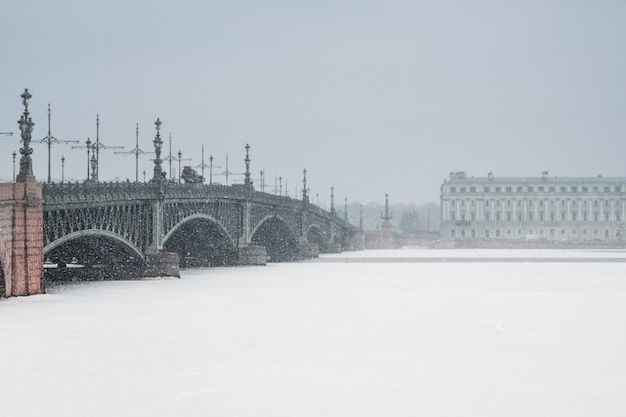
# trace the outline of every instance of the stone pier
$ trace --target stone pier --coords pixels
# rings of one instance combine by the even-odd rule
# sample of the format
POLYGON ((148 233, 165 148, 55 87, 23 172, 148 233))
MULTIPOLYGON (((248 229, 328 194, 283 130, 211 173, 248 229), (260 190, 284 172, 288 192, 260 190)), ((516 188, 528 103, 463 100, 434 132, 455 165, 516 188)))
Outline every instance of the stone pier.
POLYGON ((20 175, 17 182, 0 184, 0 295, 5 297, 20 296, 43 293, 43 208, 42 185, 36 181, 34 177, 20 175))

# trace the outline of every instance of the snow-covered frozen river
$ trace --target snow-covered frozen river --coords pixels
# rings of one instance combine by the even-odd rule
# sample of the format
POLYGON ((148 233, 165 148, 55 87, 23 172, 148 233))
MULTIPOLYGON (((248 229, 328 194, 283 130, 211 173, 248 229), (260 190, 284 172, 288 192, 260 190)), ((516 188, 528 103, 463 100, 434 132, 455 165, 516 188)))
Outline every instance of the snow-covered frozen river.
POLYGON ((457 416, 493 417, 512 416, 579 416, 626 417, 626 253, 602 251, 407 250, 356 252, 325 256, 317 261, 259 267, 214 268, 183 271, 181 279, 77 283, 53 287, 44 295, 0 300, 0 415, 4 417, 38 416, 87 417, 161 416, 280 417, 457 416))

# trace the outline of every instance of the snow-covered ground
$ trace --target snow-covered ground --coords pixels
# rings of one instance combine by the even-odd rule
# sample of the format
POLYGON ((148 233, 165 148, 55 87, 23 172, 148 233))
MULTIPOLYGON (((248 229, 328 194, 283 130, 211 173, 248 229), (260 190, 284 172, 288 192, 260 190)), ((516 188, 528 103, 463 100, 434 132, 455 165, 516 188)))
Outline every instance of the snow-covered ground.
POLYGON ((583 251, 552 251, 412 250, 356 252, 325 256, 319 261, 253 267, 219 268, 183 271, 182 278, 73 284, 51 288, 48 294, 0 301, 0 416, 90 416, 213 416, 356 417, 379 416, 508 416, 581 416, 624 417, 626 413, 626 255, 621 252, 583 251), (414 258, 457 259, 461 256, 512 259, 535 259, 531 262, 411 262, 414 258), (567 258, 610 259, 606 262, 565 262, 567 258))

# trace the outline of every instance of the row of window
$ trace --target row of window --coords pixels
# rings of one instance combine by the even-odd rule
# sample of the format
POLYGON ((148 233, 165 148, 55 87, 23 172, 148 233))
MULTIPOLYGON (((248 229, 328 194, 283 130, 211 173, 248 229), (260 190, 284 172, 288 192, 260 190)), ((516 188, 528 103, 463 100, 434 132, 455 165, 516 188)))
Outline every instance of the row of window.
POLYGON ((565 199, 537 200, 510 200, 512 199, 500 200, 493 199, 491 200, 473 200, 475 199, 467 200, 451 199, 449 204, 453 207, 459 206, 464 207, 469 203, 470 207, 475 207, 477 202, 484 202, 485 207, 495 206, 497 207, 506 205, 508 207, 514 206, 516 201, 518 207, 522 207, 524 201, 529 208, 536 204, 540 207, 549 206, 554 207, 560 203, 561 207, 565 207, 571 203, 576 204, 581 203, 585 206, 591 205, 595 207, 601 206, 603 201, 605 207, 609 207, 612 202, 615 207, 619 207, 620 203, 619 199, 611 200, 573 200, 565 199))
MULTIPOLYGON (((603 192, 607 193, 612 192, 621 193, 623 187, 619 186, 514 186, 484 186, 481 191, 487 193, 494 192, 498 193, 501 192, 513 193, 511 192, 551 192, 553 193, 558 191, 563 193, 570 192, 574 193, 581 192, 603 192)), ((458 192, 463 193, 468 192, 473 193, 480 192, 482 187, 472 186, 449 186, 449 192, 454 193, 458 192)))
MULTIPOLYGON (((460 237, 477 237, 477 233, 475 229, 471 229, 468 233, 465 229, 460 229, 458 233, 456 229, 452 229, 450 233, 451 238, 460 237)), ((583 229, 581 235, 582 239, 589 238, 600 238, 600 233, 598 229, 592 229, 591 235, 587 229, 583 229)), ((612 233, 609 229, 604 229, 604 238, 611 238, 612 234, 615 238, 621 238, 621 230, 616 230, 612 233)), ((512 230, 507 229, 505 234, 499 229, 495 229, 495 237, 502 237, 511 238, 513 237, 512 230)), ((557 236, 557 231, 554 229, 550 229, 547 236, 551 239, 555 239, 557 236)), ((562 228, 559 232, 561 238, 567 238, 567 230, 562 228)), ((575 239, 578 235, 578 229, 571 229, 570 234, 575 239)), ((490 229, 485 229, 483 233, 486 238, 491 237, 490 229)), ((538 237, 545 238, 545 231, 540 228, 538 237)), ((523 237, 524 235, 521 229, 517 231, 517 237, 523 237)), ((529 229, 527 235, 534 235, 533 230, 529 229)))
MULTIPOLYGON (((532 221, 536 220, 541 221, 557 221, 557 219, 564 221, 598 221, 602 220, 607 221, 611 221, 611 213, 607 212, 603 213, 603 217, 598 212, 590 213, 584 212, 580 217, 576 211, 568 214, 562 211, 558 217, 556 213, 540 213, 536 216, 531 212, 526 213, 525 217, 523 213, 517 213, 516 216, 512 213, 504 213, 496 212, 492 218, 491 213, 484 213, 483 218, 479 220, 489 221, 493 220, 498 221, 506 220, 507 221, 532 221)), ((477 217, 476 213, 470 213, 469 220, 464 212, 459 215, 459 221, 468 221, 466 220, 476 221, 477 217)), ((613 213, 613 220, 617 221, 621 221, 621 213, 613 213)), ((450 221, 457 221, 457 213, 453 212, 450 215, 450 221)))

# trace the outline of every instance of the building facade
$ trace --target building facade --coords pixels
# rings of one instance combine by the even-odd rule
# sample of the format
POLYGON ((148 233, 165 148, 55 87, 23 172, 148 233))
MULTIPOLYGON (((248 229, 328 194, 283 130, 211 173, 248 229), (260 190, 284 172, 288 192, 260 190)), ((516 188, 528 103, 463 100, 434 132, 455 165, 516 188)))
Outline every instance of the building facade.
POLYGON ((450 173, 450 178, 441 185, 441 232, 443 237, 456 238, 544 239, 568 241, 621 241, 623 233, 626 210, 626 177, 549 177, 547 171, 540 177, 496 177, 490 173, 487 177, 468 177, 465 172, 450 173))

